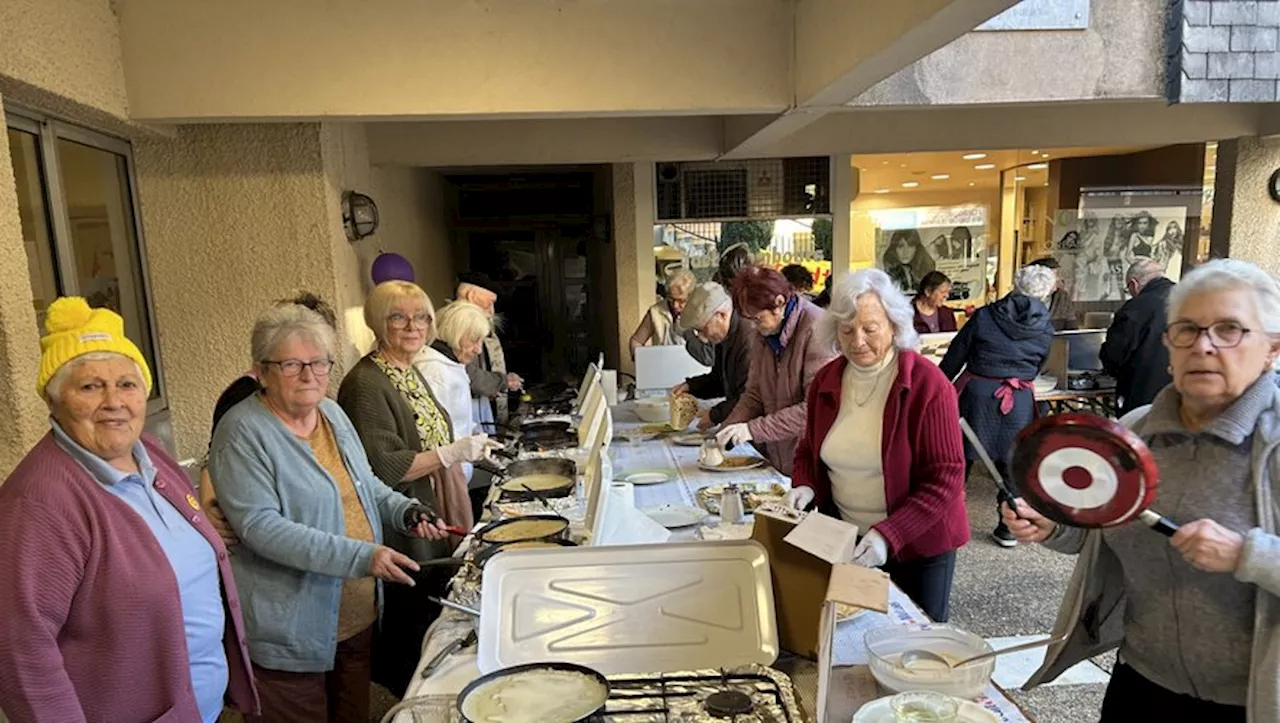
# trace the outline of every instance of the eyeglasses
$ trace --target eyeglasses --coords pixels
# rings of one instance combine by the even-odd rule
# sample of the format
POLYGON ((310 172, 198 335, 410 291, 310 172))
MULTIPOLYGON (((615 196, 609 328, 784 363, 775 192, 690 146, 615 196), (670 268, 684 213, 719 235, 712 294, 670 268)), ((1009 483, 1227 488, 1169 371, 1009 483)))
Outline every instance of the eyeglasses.
POLYGON ((294 359, 276 361, 266 361, 262 363, 277 366, 284 377, 296 377, 300 375, 304 368, 310 368, 314 376, 327 376, 332 369, 333 365, 333 359, 320 359, 307 362, 294 359))
POLYGON ((387 320, 388 327, 397 330, 402 330, 408 328, 411 323, 415 326, 422 328, 428 328, 432 322, 432 317, 426 313, 422 313, 416 314, 411 317, 405 315, 397 312, 394 312, 388 315, 387 320))
POLYGON ((1179 321, 1171 324, 1165 329, 1165 336, 1173 348, 1186 349, 1195 345, 1202 334, 1207 333, 1211 345, 1217 349, 1236 348, 1251 330, 1234 321, 1220 321, 1204 327, 1189 321, 1179 321))

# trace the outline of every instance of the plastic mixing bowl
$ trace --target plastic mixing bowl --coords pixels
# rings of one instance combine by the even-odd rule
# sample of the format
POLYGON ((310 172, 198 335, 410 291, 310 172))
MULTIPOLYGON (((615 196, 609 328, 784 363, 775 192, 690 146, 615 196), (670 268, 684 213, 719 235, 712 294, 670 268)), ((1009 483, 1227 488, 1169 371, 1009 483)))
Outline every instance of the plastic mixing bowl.
POLYGON ((879 628, 867 633, 865 639, 872 674, 881 685, 894 692, 928 690, 965 699, 973 699, 980 696, 989 683, 995 667, 995 657, 957 670, 937 667, 905 669, 899 666, 900 655, 905 651, 914 649, 925 650, 944 656, 953 663, 993 650, 982 637, 949 625, 931 624, 927 625, 898 625, 879 628))

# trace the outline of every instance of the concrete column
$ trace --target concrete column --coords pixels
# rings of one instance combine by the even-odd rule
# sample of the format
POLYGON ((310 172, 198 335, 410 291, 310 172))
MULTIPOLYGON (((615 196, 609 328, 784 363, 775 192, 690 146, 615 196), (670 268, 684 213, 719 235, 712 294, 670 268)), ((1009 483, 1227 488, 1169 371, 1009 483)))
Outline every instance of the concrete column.
POLYGON ((1280 166, 1280 137, 1264 138, 1247 137, 1219 143, 1211 247, 1213 256, 1228 256, 1253 261, 1273 275, 1280 275, 1280 204, 1270 198, 1267 185, 1271 176, 1280 166))
MULTIPOLYGON (((0 268, 13 271, 0 276, 0 419, 4 419, 7 433, 0 436, 0 483, 5 478, 30 447, 47 429, 47 409, 34 392, 40 355, 36 316, 33 304, 34 295, 27 272, 28 264, 19 212, 14 173, 7 143, 0 145, 0 268)), ((0 98, 0 118, 3 118, 3 98, 0 98)))
POLYGON ((618 313, 619 350, 622 370, 634 374, 634 364, 629 352, 629 340, 643 314, 654 301, 654 246, 653 227, 655 220, 654 193, 654 163, 621 163, 612 166, 615 266, 618 313))
POLYGON ((841 154, 831 156, 831 194, 830 207, 832 211, 832 273, 833 279, 851 268, 852 262, 851 204, 859 193, 859 171, 851 165, 851 155, 841 154))

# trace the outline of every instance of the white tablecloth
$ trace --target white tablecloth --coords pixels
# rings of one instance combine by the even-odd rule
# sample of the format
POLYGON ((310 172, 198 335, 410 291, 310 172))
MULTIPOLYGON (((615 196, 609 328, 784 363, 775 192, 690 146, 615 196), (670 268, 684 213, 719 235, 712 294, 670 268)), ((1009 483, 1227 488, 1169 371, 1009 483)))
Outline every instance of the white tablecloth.
MULTIPOLYGON (((636 486, 636 507, 666 504, 696 505, 696 490, 726 481, 724 473, 702 471, 697 465, 698 448, 677 446, 665 439, 634 442, 614 441, 611 451, 616 479, 639 470, 664 470, 675 478, 662 484, 636 486)), ((420 673, 431 659, 454 640, 466 637, 475 626, 472 617, 447 610, 430 628, 424 639, 423 654, 405 698, 425 696, 435 705, 418 708, 416 714, 401 712, 393 723, 449 723, 444 712, 464 685, 480 675, 474 647, 464 653, 452 655, 425 680, 420 673)), ((836 672, 833 685, 840 690, 833 694, 833 720, 848 721, 860 704, 886 692, 877 690, 865 663, 865 649, 860 641, 867 630, 881 625, 905 622, 928 622, 927 615, 896 587, 892 585, 889 615, 866 613, 836 627, 834 662, 843 667, 836 672)), ((776 666, 791 677, 811 719, 816 711, 817 668, 814 662, 801 658, 786 658, 776 666)), ((1005 723, 1024 723, 1029 719, 993 685, 979 702, 1005 723)), ((732 474, 734 481, 773 481, 789 486, 789 479, 767 467, 732 474)), ((639 423, 625 403, 614 408, 615 427, 623 429, 639 423)), ((672 541, 684 541, 694 538, 693 527, 673 533, 672 541)))

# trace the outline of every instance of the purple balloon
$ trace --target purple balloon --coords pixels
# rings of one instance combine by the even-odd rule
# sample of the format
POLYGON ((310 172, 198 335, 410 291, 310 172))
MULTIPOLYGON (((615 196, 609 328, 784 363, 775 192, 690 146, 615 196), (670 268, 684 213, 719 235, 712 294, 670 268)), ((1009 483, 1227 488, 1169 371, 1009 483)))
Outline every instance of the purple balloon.
POLYGON ((372 279, 375 285, 390 281, 401 281, 414 282, 414 271, 410 262, 400 254, 384 252, 378 255, 373 262, 371 272, 372 279))

